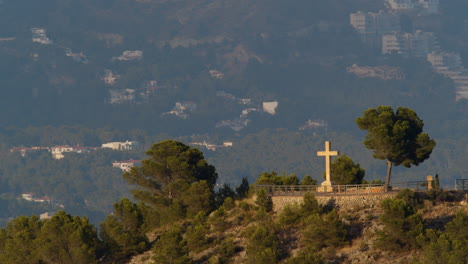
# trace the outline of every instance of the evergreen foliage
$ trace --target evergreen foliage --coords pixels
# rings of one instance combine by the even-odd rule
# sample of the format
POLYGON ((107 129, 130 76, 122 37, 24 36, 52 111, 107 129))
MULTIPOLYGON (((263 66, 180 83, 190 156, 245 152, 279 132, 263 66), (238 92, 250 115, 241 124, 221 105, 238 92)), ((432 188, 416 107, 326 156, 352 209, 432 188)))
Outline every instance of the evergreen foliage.
POLYGON ((223 184, 223 186, 216 192, 215 197, 215 201, 216 207, 218 207, 222 205, 227 198, 232 198, 236 197, 236 192, 227 184, 223 184))
POLYGON ((384 210, 384 214, 381 216, 381 220, 384 225, 384 229, 379 234, 376 245, 382 249, 395 251, 404 249, 409 250, 419 248, 418 236, 423 235, 425 231, 422 216, 419 214, 415 213, 414 207, 407 203, 401 199, 386 199, 382 201, 382 206, 384 210))
POLYGON ((271 172, 264 172, 260 174, 255 184, 263 184, 284 185, 297 185, 299 184, 299 180, 295 174, 290 174, 292 175, 286 176, 285 174, 281 175, 278 175, 277 172, 273 171, 271 172))
POLYGON ((454 219, 445 225, 445 231, 443 232, 435 230, 427 230, 426 238, 428 239, 427 244, 423 247, 422 257, 423 258, 416 263, 439 264, 445 263, 449 264, 466 263, 468 260, 468 232, 466 227, 468 226, 468 216, 464 211, 459 211, 454 219))
POLYGON ((242 199, 247 197, 250 189, 250 186, 247 178, 245 177, 243 177, 241 183, 237 188, 236 186, 236 194, 238 199, 242 199))
POLYGON ((279 243, 278 236, 274 227, 268 227, 262 224, 258 224, 260 225, 255 226, 251 232, 246 250, 248 259, 248 263, 253 264, 272 264, 277 263, 280 255, 279 243))
POLYGON ((265 210, 266 212, 270 212, 273 208, 273 203, 271 197, 270 197, 265 189, 258 189, 256 194, 257 196, 255 202, 259 209, 265 210))
POLYGON ((305 175, 303 179, 300 184, 303 185, 317 185, 317 180, 313 179, 310 175, 305 175))
POLYGON ((301 244, 306 247, 318 251, 326 247, 337 247, 343 245, 346 241, 347 231, 345 226, 339 217, 335 209, 330 212, 322 216, 318 214, 314 214, 310 216, 305 220, 306 228, 303 232, 301 239, 301 244))
POLYGON ((137 185, 138 189, 133 190, 133 194, 136 198, 157 208, 164 212, 160 215, 167 218, 166 221, 183 217, 187 214, 193 216, 200 211, 209 212, 213 207, 213 188, 217 178, 217 174, 214 167, 208 164, 204 158, 203 153, 180 142, 170 140, 166 140, 155 144, 145 153, 150 159, 143 160, 141 167, 133 167, 130 172, 124 173, 123 178, 131 184, 137 185))
POLYGON ((192 263, 189 253, 186 240, 183 239, 182 232, 179 227, 173 227, 161 235, 158 241, 154 244, 153 249, 154 256, 153 259, 155 264, 188 264, 192 263))
POLYGON ((44 263, 45 264, 65 263, 76 264, 88 264, 97 263, 97 253, 99 242, 95 228, 91 225, 86 217, 73 217, 60 210, 50 220, 40 221, 36 216, 28 217, 20 217, 15 219, 8 223, 7 228, 0 231, 0 262, 7 264, 15 264, 19 263, 34 264, 44 263))
POLYGON ((100 225, 100 236, 105 246, 108 253, 115 261, 119 261, 128 257, 143 252, 148 246, 148 242, 144 226, 145 218, 138 205, 133 203, 127 199, 123 199, 118 203, 114 203, 114 214, 107 216, 106 220, 100 225))
POLYGON ((412 109, 402 107, 398 107, 395 114, 391 106, 380 106, 375 109, 371 108, 365 111, 363 116, 356 119, 356 123, 361 130, 367 130, 368 132, 364 141, 365 146, 370 149, 374 150, 373 155, 376 159, 387 160, 387 169, 386 186, 390 185, 391 169, 392 165, 398 166, 399 165, 409 168, 413 165, 418 165, 429 157, 436 144, 434 140, 430 139, 428 134, 423 132, 424 123, 412 109))
POLYGON ((340 156, 333 160, 331 164, 331 181, 335 184, 341 185, 354 184, 361 184, 363 179, 365 175, 365 170, 360 167, 359 163, 354 163, 352 159, 344 155, 340 155, 340 156))

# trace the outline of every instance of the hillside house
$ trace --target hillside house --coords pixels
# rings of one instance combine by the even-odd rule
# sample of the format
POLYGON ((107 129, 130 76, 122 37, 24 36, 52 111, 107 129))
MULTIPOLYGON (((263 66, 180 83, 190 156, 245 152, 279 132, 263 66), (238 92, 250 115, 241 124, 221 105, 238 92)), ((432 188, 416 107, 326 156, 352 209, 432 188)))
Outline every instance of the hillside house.
POLYGON ((133 167, 141 164, 141 160, 125 160, 123 161, 117 161, 113 162, 112 166, 115 168, 118 168, 125 172, 128 172, 133 167))
POLYGON ((136 99, 136 90, 132 89, 120 89, 116 90, 112 89, 110 90, 109 91, 110 95, 109 104, 113 104, 134 103, 136 99))
POLYGON ((122 151, 127 150, 131 150, 140 144, 136 141, 130 141, 126 140, 125 142, 110 142, 102 144, 102 148, 110 148, 110 149, 122 151))
POLYGON ((75 62, 84 63, 84 64, 88 63, 87 57, 82 53, 84 52, 77 53, 73 53, 71 49, 67 49, 66 48, 65 53, 67 57, 71 57, 75 62))
POLYGON ((223 79, 224 77, 224 73, 221 72, 216 70, 210 70, 209 72, 211 77, 217 79, 223 79))
POLYGON ((27 193, 22 193, 21 198, 27 201, 36 202, 37 202, 44 203, 42 202, 52 203, 52 199, 50 197, 46 196, 41 197, 37 198, 34 197, 34 193, 29 192, 27 193))
POLYGON ((263 111, 269 114, 274 115, 276 114, 276 110, 278 106, 278 102, 277 101, 274 101, 270 102, 263 102, 263 111))
POLYGON ((46 45, 54 43, 46 36, 46 29, 42 28, 31 28, 32 36, 32 42, 35 42, 46 45))
POLYGON ((49 151, 51 152, 52 156, 52 158, 56 159, 60 159, 64 158, 63 152, 64 153, 71 153, 69 152, 77 153, 86 153, 98 149, 95 147, 90 147, 72 146, 65 145, 61 146, 55 146, 50 148, 49 151))
POLYGON ((139 50, 133 50, 135 51, 127 50, 125 51, 124 51, 122 55, 117 57, 113 57, 112 60, 113 61, 117 60, 121 61, 125 61, 140 60, 143 58, 143 51, 139 50))
POLYGON ((194 142, 190 143, 190 145, 206 147, 205 148, 209 150, 215 151, 220 148, 232 147, 233 146, 233 142, 223 142, 223 144, 221 145, 219 145, 208 143, 205 141, 201 142, 194 142))
POLYGON ((105 72, 104 76, 101 79, 107 84, 111 85, 115 84, 115 81, 120 78, 120 75, 116 75, 110 70, 106 69, 105 72))
POLYGON ((194 102, 190 101, 185 101, 187 102, 176 102, 174 108, 170 111, 162 114, 165 115, 174 115, 183 119, 187 119, 189 117, 189 113, 190 113, 196 110, 197 106, 198 105, 194 102))

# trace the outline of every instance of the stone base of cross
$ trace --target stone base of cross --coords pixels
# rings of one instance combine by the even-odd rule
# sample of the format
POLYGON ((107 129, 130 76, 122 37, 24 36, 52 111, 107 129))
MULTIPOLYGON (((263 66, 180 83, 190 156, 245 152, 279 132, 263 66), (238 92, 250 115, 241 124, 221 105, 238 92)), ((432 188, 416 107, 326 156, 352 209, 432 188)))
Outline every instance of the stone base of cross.
POLYGON ((331 163, 331 156, 335 156, 339 155, 339 151, 331 151, 330 149, 330 145, 331 145, 329 141, 325 141, 325 151, 321 151, 317 152, 318 157, 319 156, 323 156, 325 157, 326 165, 326 179, 325 181, 321 183, 321 187, 317 188, 319 192, 332 192, 331 171, 330 167, 331 163))

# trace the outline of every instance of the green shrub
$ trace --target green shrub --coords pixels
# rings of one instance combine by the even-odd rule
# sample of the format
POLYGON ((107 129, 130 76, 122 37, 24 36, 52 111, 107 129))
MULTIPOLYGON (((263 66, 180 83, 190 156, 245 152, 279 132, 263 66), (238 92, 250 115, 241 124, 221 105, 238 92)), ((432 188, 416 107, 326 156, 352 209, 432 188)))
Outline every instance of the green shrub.
POLYGON ((272 264, 277 263, 280 255, 279 244, 279 240, 275 229, 269 226, 263 225, 257 225, 253 230, 249 236, 248 244, 246 250, 248 261, 249 264, 272 264))
POLYGON ((414 212, 414 208, 401 199, 386 199, 382 201, 382 206, 384 210, 384 214, 381 216, 381 220, 384 225, 384 229, 378 233, 378 237, 375 245, 382 249, 395 251, 403 249, 415 249, 419 247, 418 239, 417 238, 424 233, 424 223, 421 215, 414 212))
POLYGON ((265 189, 260 189, 258 190, 257 191, 257 198, 255 202, 259 209, 263 209, 267 212, 270 212, 273 208, 273 203, 271 197, 270 197, 265 189))

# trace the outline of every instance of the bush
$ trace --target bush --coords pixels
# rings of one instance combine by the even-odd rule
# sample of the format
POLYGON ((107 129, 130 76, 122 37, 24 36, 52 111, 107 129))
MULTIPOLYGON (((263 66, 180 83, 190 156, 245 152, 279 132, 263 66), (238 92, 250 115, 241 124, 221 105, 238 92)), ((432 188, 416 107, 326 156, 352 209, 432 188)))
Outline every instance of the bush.
POLYGON ((423 204, 423 200, 422 197, 413 191, 409 189, 404 189, 399 192, 398 193, 395 198, 397 199, 401 199, 406 202, 406 204, 410 205, 413 209, 418 209, 422 208, 423 204))
POLYGON ((411 249, 415 249, 419 247, 417 238, 424 233, 424 224, 421 215, 414 212, 414 208, 401 199, 386 199, 382 201, 382 206, 384 210, 384 214, 381 216, 381 220, 384 225, 384 229, 378 233, 378 237, 376 245, 380 248, 386 250, 392 250, 394 251, 404 249, 410 250, 411 249))
POLYGON ((159 240, 154 244, 153 251, 154 254, 153 259, 155 262, 155 264, 187 264, 192 263, 187 246, 187 242, 183 239, 181 230, 177 227, 175 227, 162 234, 159 240))
POLYGON ((279 222, 284 225, 293 225, 298 223, 302 217, 301 211, 301 207, 297 204, 296 203, 294 204, 287 204, 283 209, 283 210, 279 216, 279 222))
POLYGON ((279 240, 275 228, 263 225, 257 225, 253 230, 249 236, 249 240, 246 251, 248 259, 248 263, 253 264, 272 264, 277 263, 280 254, 279 245, 279 240))
POLYGON ((331 212, 325 215, 321 216, 317 214, 312 215, 307 218, 306 222, 307 226, 303 233, 301 240, 301 244, 308 247, 316 250, 320 250, 326 247, 336 247, 342 245, 346 242, 346 238, 347 232, 345 226, 339 218, 336 210, 332 210, 331 212))
POLYGON ((266 190, 264 189, 261 189, 257 190, 257 198, 255 202, 259 209, 263 209, 267 212, 270 212, 273 208, 273 203, 271 197, 268 195, 266 190))
POLYGON ((218 249, 219 258, 219 262, 223 264, 225 264, 229 263, 233 256, 240 250, 239 248, 234 241, 233 238, 230 237, 223 240, 218 249))

